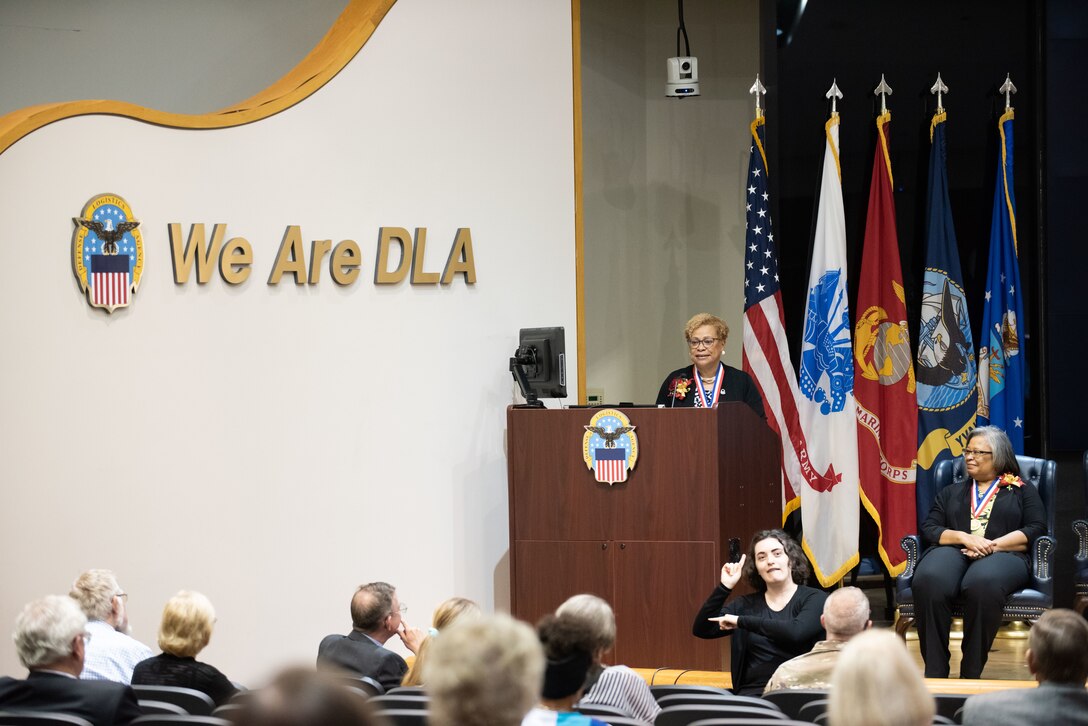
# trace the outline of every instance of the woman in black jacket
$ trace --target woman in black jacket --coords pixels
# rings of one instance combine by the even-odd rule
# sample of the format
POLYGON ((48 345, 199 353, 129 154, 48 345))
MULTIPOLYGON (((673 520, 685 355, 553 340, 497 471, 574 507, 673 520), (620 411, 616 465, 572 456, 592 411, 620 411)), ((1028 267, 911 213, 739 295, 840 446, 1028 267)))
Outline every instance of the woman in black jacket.
POLYGON ((960 678, 980 678, 990 647, 1000 625, 1003 606, 1008 596, 1028 583, 1030 573, 1027 551, 1036 538, 1046 533, 1046 511, 1035 486, 1021 481, 1015 455, 1006 433, 994 425, 973 429, 963 452, 968 479, 961 483, 951 483, 938 493, 930 513, 922 527, 922 537, 930 548, 922 555, 912 582, 925 677, 942 678, 949 676, 949 636, 953 601, 961 598, 965 607, 960 678))
POLYGON ((720 582, 697 614, 692 629, 695 636, 707 639, 732 636, 731 651, 732 690, 739 695, 761 695, 767 682, 781 663, 809 651, 825 635, 820 620, 826 595, 823 591, 803 585, 809 574, 808 562, 801 548, 784 531, 775 529, 756 532, 748 551, 737 563, 727 563, 722 568, 720 582), (756 591, 726 603, 742 575, 756 591))

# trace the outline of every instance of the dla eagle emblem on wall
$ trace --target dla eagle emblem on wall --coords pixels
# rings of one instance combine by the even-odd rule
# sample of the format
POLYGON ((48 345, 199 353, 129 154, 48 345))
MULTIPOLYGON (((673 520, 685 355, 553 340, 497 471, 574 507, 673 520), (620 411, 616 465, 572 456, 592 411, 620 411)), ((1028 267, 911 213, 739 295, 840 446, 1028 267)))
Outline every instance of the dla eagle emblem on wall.
POLYGON ((626 415, 616 409, 604 409, 595 414, 586 428, 582 443, 583 458, 588 468, 593 470, 596 481, 611 484, 626 482, 629 469, 634 469, 638 456, 638 443, 634 428, 626 415))
POLYGON ((128 306, 132 296, 138 289, 144 265, 144 247, 138 221, 133 218, 131 207, 122 197, 114 194, 101 194, 88 201, 79 217, 74 217, 73 258, 74 272, 91 305, 112 313, 115 309, 128 306))

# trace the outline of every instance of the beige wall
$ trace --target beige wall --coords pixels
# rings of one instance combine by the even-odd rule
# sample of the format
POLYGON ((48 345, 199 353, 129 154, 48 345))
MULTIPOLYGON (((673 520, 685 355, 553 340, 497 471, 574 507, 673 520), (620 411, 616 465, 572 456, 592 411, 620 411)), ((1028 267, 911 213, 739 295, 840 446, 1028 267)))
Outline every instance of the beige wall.
POLYGON ((743 300, 742 281, 744 212, 742 187, 747 163, 753 103, 748 93, 759 64, 758 7, 756 0, 723 3, 706 0, 684 3, 692 53, 698 58, 702 96, 694 99, 665 99, 665 58, 675 55, 676 3, 671 0, 582 0, 583 108, 584 140, 587 389, 602 388, 606 401, 652 402, 666 373, 688 362, 682 338, 682 326, 694 312, 711 311, 724 318, 732 330, 724 360, 739 367, 743 300))

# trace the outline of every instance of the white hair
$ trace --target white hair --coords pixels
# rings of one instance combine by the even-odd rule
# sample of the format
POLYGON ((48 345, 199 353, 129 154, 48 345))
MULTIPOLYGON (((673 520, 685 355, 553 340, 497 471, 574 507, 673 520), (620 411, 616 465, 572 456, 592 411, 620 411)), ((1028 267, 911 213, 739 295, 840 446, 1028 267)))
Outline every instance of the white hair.
POLYGON ((16 620, 13 638, 18 656, 23 665, 29 669, 47 666, 68 657, 72 652, 72 641, 86 630, 87 620, 79 605, 70 596, 50 595, 26 605, 16 620))
POLYGON ((614 613, 608 602, 599 597, 589 594, 581 594, 570 597, 556 609, 556 616, 574 618, 583 622, 592 629, 595 639, 594 648, 600 650, 608 650, 614 645, 616 637, 616 623, 614 613))
POLYGON ((926 685, 919 670, 908 653, 904 642, 889 630, 869 630, 852 638, 841 651, 832 674, 828 712, 828 723, 832 726, 928 726, 932 721, 935 711, 935 702, 926 685))
POLYGON ((829 637, 833 634, 846 639, 865 630, 870 618, 870 606, 867 596, 857 587, 849 586, 834 591, 826 598, 823 610, 824 625, 829 637))
POLYGON ((520 726, 525 715, 540 697, 545 663, 542 647, 532 627, 503 614, 472 620, 461 619, 437 638, 423 667, 423 680, 431 697, 429 722, 437 726, 456 726, 462 724, 477 726, 520 726))

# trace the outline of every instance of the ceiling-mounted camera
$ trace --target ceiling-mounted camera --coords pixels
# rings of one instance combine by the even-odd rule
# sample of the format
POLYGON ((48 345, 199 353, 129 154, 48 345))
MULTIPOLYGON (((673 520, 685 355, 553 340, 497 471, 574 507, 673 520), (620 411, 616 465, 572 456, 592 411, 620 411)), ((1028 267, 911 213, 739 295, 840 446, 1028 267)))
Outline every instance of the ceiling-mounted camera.
POLYGON ((698 58, 691 56, 667 58, 667 73, 666 96, 681 98, 700 95, 698 72, 698 58))

